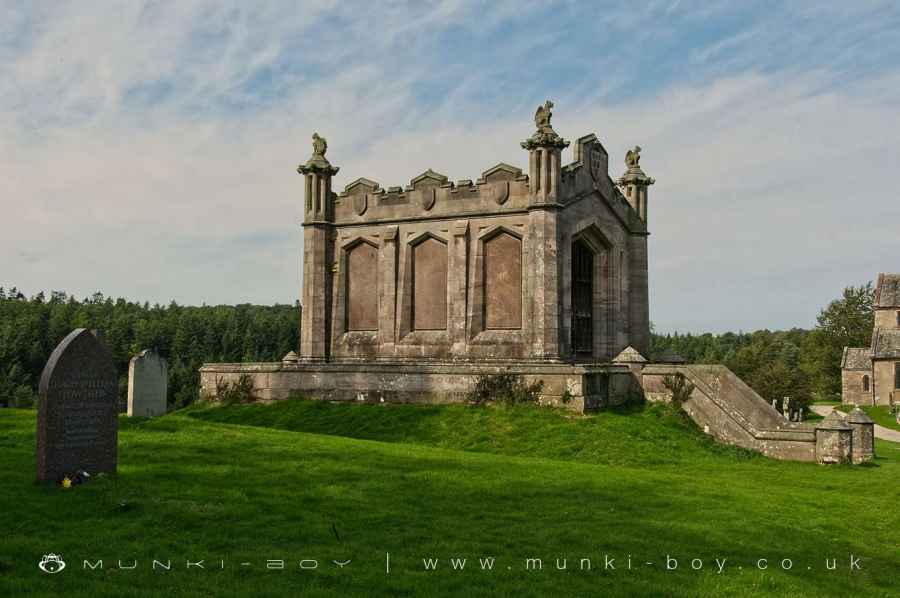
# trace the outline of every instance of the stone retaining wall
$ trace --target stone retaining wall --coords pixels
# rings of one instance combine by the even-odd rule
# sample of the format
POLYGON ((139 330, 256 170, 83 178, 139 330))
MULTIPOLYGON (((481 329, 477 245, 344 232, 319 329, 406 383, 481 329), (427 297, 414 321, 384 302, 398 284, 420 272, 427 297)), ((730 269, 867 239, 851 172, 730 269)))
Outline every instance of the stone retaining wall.
POLYGON ((588 411, 623 402, 632 394, 640 392, 627 367, 615 365, 586 366, 566 364, 503 362, 493 364, 452 362, 412 363, 392 362, 301 363, 205 364, 201 369, 201 397, 215 401, 218 385, 235 382, 244 374, 252 379, 255 397, 263 401, 286 399, 293 394, 321 400, 411 403, 453 403, 465 401, 479 376, 510 372, 522 375, 527 383, 543 381, 542 403, 558 405, 580 412, 588 411))

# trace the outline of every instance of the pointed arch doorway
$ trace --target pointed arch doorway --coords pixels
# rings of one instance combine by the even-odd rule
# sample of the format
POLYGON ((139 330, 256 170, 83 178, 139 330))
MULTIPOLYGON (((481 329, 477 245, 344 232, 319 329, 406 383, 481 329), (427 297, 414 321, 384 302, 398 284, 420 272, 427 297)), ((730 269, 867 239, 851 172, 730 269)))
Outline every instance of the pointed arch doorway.
POLYGON ((593 293, 594 253, 588 244, 581 239, 573 242, 572 251, 572 334, 573 348, 576 358, 583 358, 590 357, 593 353, 593 293))

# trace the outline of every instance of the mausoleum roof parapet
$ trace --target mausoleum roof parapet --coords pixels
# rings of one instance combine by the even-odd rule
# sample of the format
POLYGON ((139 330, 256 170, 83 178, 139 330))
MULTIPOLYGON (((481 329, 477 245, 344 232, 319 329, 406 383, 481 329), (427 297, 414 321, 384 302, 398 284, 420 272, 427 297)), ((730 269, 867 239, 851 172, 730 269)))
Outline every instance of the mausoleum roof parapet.
POLYGON ((389 186, 385 188, 378 182, 362 177, 355 180, 345 186, 339 197, 345 197, 359 193, 366 193, 380 195, 399 195, 431 187, 448 190, 452 193, 463 191, 474 191, 480 187, 501 181, 510 181, 527 182, 529 177, 520 168, 501 162, 483 172, 477 180, 467 179, 459 179, 455 183, 446 176, 430 168, 416 177, 412 178, 407 186, 389 186))

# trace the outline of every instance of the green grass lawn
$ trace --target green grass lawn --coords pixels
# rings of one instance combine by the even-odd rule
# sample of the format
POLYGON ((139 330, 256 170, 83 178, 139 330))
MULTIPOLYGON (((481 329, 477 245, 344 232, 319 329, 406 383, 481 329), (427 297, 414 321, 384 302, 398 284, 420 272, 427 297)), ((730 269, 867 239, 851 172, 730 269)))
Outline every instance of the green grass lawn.
POLYGON ((113 596, 510 596, 666 595, 671 596, 823 595, 894 596, 900 588, 900 513, 897 490, 900 479, 900 445, 878 441, 876 463, 867 467, 831 467, 775 461, 711 442, 680 416, 660 407, 576 417, 551 409, 336 405, 296 400, 274 404, 189 409, 152 420, 121 420, 119 473, 70 490, 34 485, 34 411, 0 409, 0 521, 4 534, 0 549, 0 595, 113 596), (39 572, 35 563, 49 551, 63 555, 68 568, 55 576, 39 572), (82 570, 82 559, 104 559, 104 570, 82 570), (151 570, 151 559, 173 560, 172 571, 151 570), (286 570, 266 570, 266 559, 285 559, 286 570), (116 570, 116 559, 139 562, 136 570, 116 570), (526 558, 542 558, 543 569, 526 571, 526 558), (206 570, 187 569, 185 560, 205 559, 206 570), (861 571, 849 571, 849 554, 861 557, 861 571), (448 558, 467 558, 465 570, 453 570, 448 558), (493 571, 481 570, 479 558, 495 557, 493 571), (302 559, 317 559, 317 570, 300 570, 302 559), (440 558, 436 571, 425 571, 423 559, 440 558), (677 570, 665 571, 667 555, 679 561, 677 570), (615 559, 615 570, 604 570, 604 554, 615 559), (825 559, 838 558, 836 571, 826 570, 825 559), (702 559, 702 570, 691 571, 691 559, 702 559), (723 573, 717 573, 715 558, 726 559, 723 573), (582 557, 591 560, 591 570, 580 570, 582 557), (758 570, 757 560, 767 558, 768 570, 758 570), (782 570, 782 559, 791 559, 792 569, 782 570), (350 562, 342 569, 331 561, 350 562))
MULTIPOLYGON (((877 424, 887 428, 900 431, 900 424, 897 423, 895 414, 891 413, 889 406, 862 406, 861 409, 877 424)), ((840 405, 835 408, 847 413, 853 410, 854 406, 850 405, 840 405)))

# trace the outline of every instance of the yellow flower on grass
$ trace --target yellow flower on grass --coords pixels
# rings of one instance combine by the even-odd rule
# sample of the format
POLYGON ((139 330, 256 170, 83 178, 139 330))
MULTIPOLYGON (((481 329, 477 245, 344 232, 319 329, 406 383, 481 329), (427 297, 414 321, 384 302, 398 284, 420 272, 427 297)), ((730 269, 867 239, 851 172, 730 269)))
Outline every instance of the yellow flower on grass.
POLYGON ((65 477, 62 482, 62 487, 67 489, 72 487, 72 482, 70 478, 69 477, 65 477))

